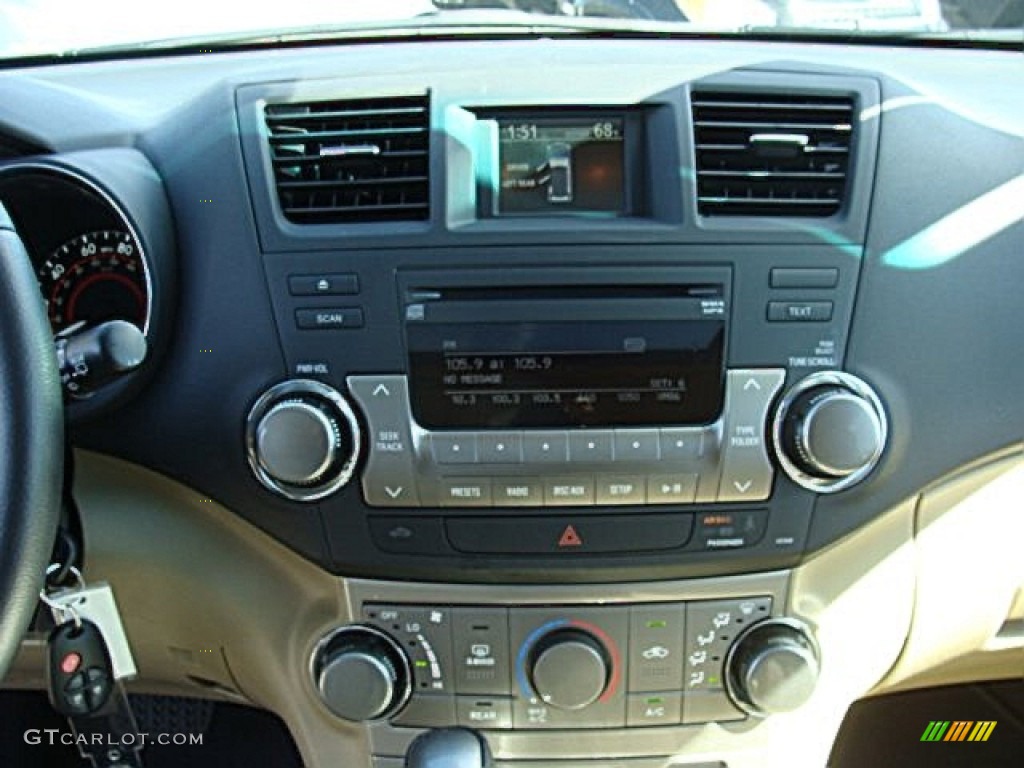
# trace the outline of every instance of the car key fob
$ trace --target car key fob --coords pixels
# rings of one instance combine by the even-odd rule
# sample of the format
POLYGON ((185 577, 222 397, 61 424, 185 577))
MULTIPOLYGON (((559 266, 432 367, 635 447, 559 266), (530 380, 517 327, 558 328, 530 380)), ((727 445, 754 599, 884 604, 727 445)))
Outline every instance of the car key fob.
POLYGON ((84 716, 99 713, 110 698, 114 683, 111 659, 101 633, 94 623, 85 619, 78 621, 68 621, 55 627, 48 639, 49 658, 47 668, 49 697, 51 704, 56 711, 67 716, 84 716))

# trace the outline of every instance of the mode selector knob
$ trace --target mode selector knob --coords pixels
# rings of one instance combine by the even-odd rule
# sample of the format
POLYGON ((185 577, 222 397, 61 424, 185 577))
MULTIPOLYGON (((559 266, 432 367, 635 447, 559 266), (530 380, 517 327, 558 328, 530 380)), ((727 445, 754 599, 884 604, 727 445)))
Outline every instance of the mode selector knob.
POLYGON ((819 675, 820 661, 818 648, 808 628, 795 620, 782 618, 766 620, 753 625, 737 638, 727 655, 725 681, 728 694, 740 708, 757 717, 788 712, 801 707, 812 695, 819 675))
POLYGON ((396 641, 384 632, 369 626, 353 625, 340 628, 322 640, 313 654, 312 671, 317 691, 328 708, 336 715, 347 720, 360 722, 384 719, 398 713, 409 700, 412 690, 412 674, 408 659, 396 641))
POLYGON ((849 374, 838 372, 823 372, 808 376, 787 393, 780 404, 773 428, 773 441, 780 463, 790 478, 802 486, 821 493, 831 493, 850 487, 864 478, 874 468, 881 456, 887 440, 887 423, 884 409, 877 395, 865 382, 849 374))
POLYGON ((540 639, 531 651, 530 680, 536 693, 546 704, 563 710, 579 710, 598 700, 608 687, 611 674, 611 663, 607 650, 599 640, 588 632, 578 629, 562 629, 551 632, 540 639))
POLYGON ((320 382, 303 380, 283 382, 271 388, 257 400, 250 412, 247 424, 247 448, 250 465, 255 475, 265 487, 289 499, 303 501, 316 500, 336 491, 351 479, 360 452, 360 430, 352 409, 338 392, 320 382))

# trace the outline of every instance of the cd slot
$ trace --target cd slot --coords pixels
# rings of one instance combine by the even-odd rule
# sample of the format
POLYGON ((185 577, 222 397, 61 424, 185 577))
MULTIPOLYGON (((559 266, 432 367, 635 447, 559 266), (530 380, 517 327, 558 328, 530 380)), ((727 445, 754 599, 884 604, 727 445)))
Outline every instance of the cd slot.
POLYGON ((532 285, 424 287, 413 287, 407 294, 410 301, 494 301, 513 302, 546 300, 671 299, 723 298, 726 287, 720 283, 701 283, 680 284, 647 284, 615 285, 587 284, 538 286, 532 285))

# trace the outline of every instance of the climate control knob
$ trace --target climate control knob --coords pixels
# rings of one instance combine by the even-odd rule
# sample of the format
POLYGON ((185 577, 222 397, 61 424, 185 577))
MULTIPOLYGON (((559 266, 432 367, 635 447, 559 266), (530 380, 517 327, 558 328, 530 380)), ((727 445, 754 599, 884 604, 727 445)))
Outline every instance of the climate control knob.
POLYGON ((326 706, 336 715, 347 720, 360 722, 384 719, 398 713, 408 701, 412 691, 412 674, 408 659, 396 641, 384 632, 369 626, 353 625, 338 629, 322 641, 314 652, 312 669, 315 686, 326 706))
POLYGON ((360 447, 360 429, 352 409, 338 392, 318 381, 296 380, 282 383, 270 389, 257 400, 250 412, 247 424, 247 450, 250 465, 255 475, 265 487, 291 500, 310 501, 322 498, 337 490, 350 480, 359 457, 360 447))
POLYGON ((841 372, 823 372, 809 375, 787 393, 779 407, 773 427, 773 440, 776 453, 784 470, 799 485, 820 493, 831 493, 850 487, 864 478, 874 468, 881 456, 887 440, 887 423, 884 409, 878 397, 868 385, 857 377, 841 372))
POLYGON ((820 665, 819 651, 808 628, 794 620, 782 618, 763 621, 752 626, 737 638, 727 655, 725 681, 727 691, 737 706, 752 715, 760 717, 788 712, 800 707, 810 698, 817 681, 820 665))
POLYGON ((612 670, 607 650, 600 640, 582 629, 567 628, 554 631, 543 637, 534 645, 530 658, 530 681, 533 688, 542 701, 555 708, 567 710, 579 710, 598 700, 608 687, 612 670))

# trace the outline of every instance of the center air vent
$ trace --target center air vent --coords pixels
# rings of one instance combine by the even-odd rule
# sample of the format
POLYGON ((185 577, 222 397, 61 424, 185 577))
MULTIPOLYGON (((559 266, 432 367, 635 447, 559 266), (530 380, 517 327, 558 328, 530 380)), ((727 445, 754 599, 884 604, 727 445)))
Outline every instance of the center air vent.
POLYGON ((429 216, 429 102, 426 96, 266 105, 265 116, 275 181, 282 211, 289 220, 298 223, 346 223, 426 220, 429 216))
POLYGON ((696 149, 699 212, 704 215, 802 216, 826 217, 839 212, 845 196, 852 141, 853 99, 846 97, 825 97, 759 93, 695 92, 692 99, 696 149))

